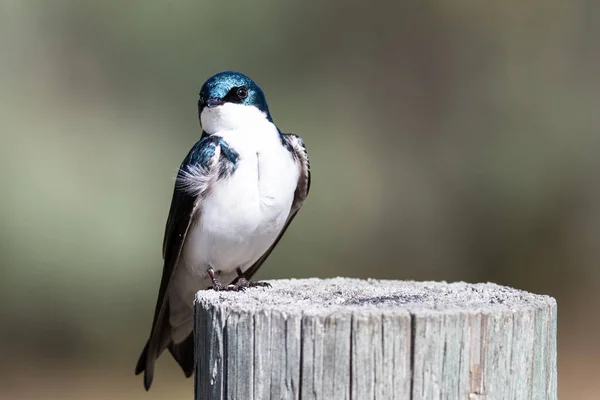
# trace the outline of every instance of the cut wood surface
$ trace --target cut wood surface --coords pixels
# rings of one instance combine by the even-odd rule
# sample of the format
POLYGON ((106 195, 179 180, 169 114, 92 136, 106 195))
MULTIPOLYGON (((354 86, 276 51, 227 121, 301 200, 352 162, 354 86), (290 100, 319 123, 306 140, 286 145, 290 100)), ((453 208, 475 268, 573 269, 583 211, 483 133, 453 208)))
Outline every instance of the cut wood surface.
POLYGON ((557 399, 556 340, 557 308, 555 299, 489 283, 479 284, 335 278, 327 279, 271 280, 272 288, 251 288, 244 292, 219 292, 204 290, 197 293, 195 311, 196 374, 195 379, 196 399, 405 399, 418 400, 441 399, 497 400, 514 399, 557 399))

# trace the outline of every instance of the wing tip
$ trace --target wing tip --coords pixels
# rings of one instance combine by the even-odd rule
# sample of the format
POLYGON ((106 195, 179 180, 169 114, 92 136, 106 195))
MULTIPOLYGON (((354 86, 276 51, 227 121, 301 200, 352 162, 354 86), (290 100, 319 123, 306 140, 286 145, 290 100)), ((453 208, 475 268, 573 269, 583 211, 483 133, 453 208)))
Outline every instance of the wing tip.
POLYGON ((153 371, 149 367, 148 362, 148 354, 149 340, 145 346, 138 360, 135 370, 135 374, 136 376, 144 372, 144 387, 147 392, 150 388, 153 380, 153 371))
POLYGON ((153 375, 152 373, 148 373, 148 371, 146 371, 144 375, 144 387, 146 391, 150 391, 149 390, 152 384, 153 379, 153 375))

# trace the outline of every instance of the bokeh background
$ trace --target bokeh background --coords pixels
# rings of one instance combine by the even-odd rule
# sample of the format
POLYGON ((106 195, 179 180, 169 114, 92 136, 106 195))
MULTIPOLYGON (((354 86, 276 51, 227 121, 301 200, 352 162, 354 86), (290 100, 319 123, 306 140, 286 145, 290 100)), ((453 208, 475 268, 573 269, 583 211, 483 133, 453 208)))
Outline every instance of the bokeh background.
POLYGON ((153 387, 147 394, 132 370, 149 331, 161 270, 161 244, 176 168, 201 133, 196 108, 198 90, 208 76, 225 69, 241 70, 256 80, 265 90, 277 125, 304 137, 312 161, 313 181, 310 197, 281 244, 257 275, 261 278, 348 276, 405 279, 491 281, 557 297, 559 305, 559 386, 561 399, 595 399, 600 397, 600 63, 600 4, 594 0, 496 1, 261 1, 83 1, 1 0, 0 13, 0 399, 191 399, 193 380, 186 380, 168 355, 160 359, 153 387))

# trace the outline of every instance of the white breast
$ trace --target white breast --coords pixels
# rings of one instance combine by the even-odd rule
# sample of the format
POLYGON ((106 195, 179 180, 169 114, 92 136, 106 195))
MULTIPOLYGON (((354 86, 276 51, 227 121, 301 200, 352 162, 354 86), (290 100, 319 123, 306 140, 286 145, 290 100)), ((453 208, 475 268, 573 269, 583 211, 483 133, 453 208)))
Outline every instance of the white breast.
MULTIPOLYGON (((209 196, 203 200, 197 220, 192 225, 183 248, 181 260, 171 286, 171 324, 174 328, 182 324, 181 334, 185 335, 188 330, 190 310, 195 292, 212 285, 206 271, 210 266, 217 272, 223 284, 228 284, 237 276, 236 269, 244 271, 260 258, 274 242, 281 231, 289 215, 299 177, 299 170, 289 151, 282 146, 276 126, 266 121, 246 129, 230 130, 217 133, 239 154, 238 164, 233 174, 219 181, 209 196)), ((179 340, 176 329, 172 333, 175 342, 179 340)))
POLYGON ((277 132, 273 126, 272 131, 252 132, 241 130, 225 132, 221 135, 227 143, 239 153, 238 167, 231 176, 218 182, 210 196, 203 202, 198 223, 190 233, 184 250, 184 261, 196 275, 204 275, 209 266, 224 273, 235 271, 238 267, 244 270, 254 263, 272 244, 281 230, 289 214, 298 178, 297 168, 290 154, 278 142, 277 132))

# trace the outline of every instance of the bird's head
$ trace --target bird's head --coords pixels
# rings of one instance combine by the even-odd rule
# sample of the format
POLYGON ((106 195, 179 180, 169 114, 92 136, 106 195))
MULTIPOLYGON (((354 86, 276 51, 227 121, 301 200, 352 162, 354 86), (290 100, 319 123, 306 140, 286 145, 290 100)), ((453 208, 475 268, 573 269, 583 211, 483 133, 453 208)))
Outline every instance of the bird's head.
POLYGON ((236 129, 267 121, 272 121, 264 94, 258 85, 248 77, 239 72, 225 71, 210 77, 201 88, 198 101, 198 111, 201 125, 206 133, 211 134, 219 131, 236 129))

